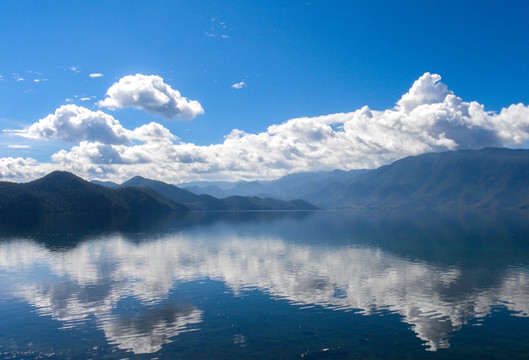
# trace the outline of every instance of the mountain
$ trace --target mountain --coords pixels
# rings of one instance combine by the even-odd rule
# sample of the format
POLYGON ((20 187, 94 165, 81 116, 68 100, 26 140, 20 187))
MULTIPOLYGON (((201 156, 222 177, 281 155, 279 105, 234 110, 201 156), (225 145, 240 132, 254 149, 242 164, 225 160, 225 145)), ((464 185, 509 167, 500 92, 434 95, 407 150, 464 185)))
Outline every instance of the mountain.
POLYGON ((136 176, 121 184, 120 187, 134 187, 149 188, 174 201, 186 204, 189 207, 193 210, 226 210, 226 206, 218 199, 209 195, 197 195, 189 191, 170 184, 155 180, 148 179, 140 176, 136 176))
POLYGON ((168 199, 149 189, 133 188, 113 189, 90 183, 68 172, 56 171, 32 182, 22 184, 6 182, 0 182, 0 214, 30 213, 103 213, 107 214, 116 213, 169 212, 174 211, 183 212, 189 210, 186 206, 168 199))
POLYGON ((180 184, 179 186, 184 188, 197 194, 207 194, 221 198, 231 196, 257 196, 263 198, 267 197, 285 200, 298 199, 304 199, 308 201, 313 201, 308 197, 315 192, 315 189, 322 189, 332 184, 339 183, 339 184, 352 182, 356 177, 369 171, 370 170, 352 170, 348 171, 338 170, 323 172, 304 172, 291 174, 275 180, 267 181, 259 181, 219 182, 210 182, 202 181, 180 184))
POLYGON ((338 186, 329 186, 313 193, 309 198, 320 200, 315 203, 325 207, 342 208, 367 207, 378 207, 452 208, 463 207, 488 208, 529 208, 529 150, 519 150, 492 148, 486 148, 481 150, 465 150, 426 154, 408 157, 358 176, 352 183, 338 186))
POLYGON ((302 200, 297 200, 287 201, 268 198, 233 196, 222 199, 216 198, 210 195, 198 195, 188 190, 180 188, 176 186, 159 181, 144 178, 140 176, 136 176, 120 185, 120 188, 136 187, 149 188, 174 201, 183 203, 193 210, 207 210, 211 211, 228 210, 313 210, 317 208, 302 200))
POLYGON ((103 186, 111 188, 114 188, 119 187, 119 184, 109 181, 104 181, 94 180, 89 181, 94 184, 103 186))

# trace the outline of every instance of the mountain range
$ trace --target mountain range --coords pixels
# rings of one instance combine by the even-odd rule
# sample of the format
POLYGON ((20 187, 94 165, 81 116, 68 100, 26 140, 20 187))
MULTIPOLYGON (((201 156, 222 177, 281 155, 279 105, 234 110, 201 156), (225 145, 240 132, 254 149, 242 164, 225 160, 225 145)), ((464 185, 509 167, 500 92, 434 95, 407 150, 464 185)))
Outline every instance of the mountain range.
POLYGON ((205 181, 199 181, 179 184, 178 186, 197 194, 206 194, 220 198, 231 196, 252 196, 267 197, 285 200, 290 200, 295 198, 302 199, 307 199, 317 189, 322 189, 332 184, 337 183, 350 182, 357 176, 370 171, 365 169, 345 171, 340 170, 313 172, 303 172, 290 174, 275 180, 263 181, 240 181, 236 182, 218 181, 209 182, 205 181))
POLYGON ((180 185, 197 192, 208 192, 221 190, 226 195, 242 194, 253 195, 265 193, 274 195, 280 198, 289 196, 303 199, 321 208, 328 209, 408 207, 419 208, 525 208, 529 206, 529 149, 486 148, 479 150, 461 150, 410 156, 373 170, 358 170, 292 174, 276 180, 265 182, 238 182, 232 183, 220 182, 194 182, 180 185))
POLYGON ((144 178, 139 175, 117 186, 118 188, 137 187, 151 189, 172 200, 184 204, 193 210, 212 211, 251 210, 314 210, 318 208, 302 200, 292 200, 288 201, 269 198, 263 198, 255 196, 248 197, 242 196, 231 196, 220 199, 207 194, 198 195, 188 190, 169 184, 159 181, 144 178))
POLYGON ((466 150, 431 153, 407 157, 385 166, 372 170, 340 171, 292 174, 274 181, 250 182, 213 182, 187 183, 187 189, 166 183, 137 176, 121 184, 106 182, 88 182, 70 173, 57 171, 32 182, 20 184, 0 181, 0 214, 17 213, 66 213, 89 212, 95 213, 182 212, 191 210, 212 211, 251 210, 312 210, 317 208, 312 203, 322 209, 382 208, 529 208, 529 150, 524 149, 486 148, 479 150, 466 150), (209 189, 218 189, 229 195, 220 199, 209 194, 196 194, 188 189, 199 192, 209 189), (255 196, 269 194, 282 199, 255 196), (289 198, 302 198, 303 200, 284 200, 289 198))
POLYGON ((378 207, 451 208, 469 207, 478 208, 527 208, 529 204, 529 149, 486 148, 479 150, 465 150, 436 153, 430 153, 408 157, 358 176, 350 184, 336 184, 317 191, 307 198, 322 206, 340 208, 361 207, 378 207))

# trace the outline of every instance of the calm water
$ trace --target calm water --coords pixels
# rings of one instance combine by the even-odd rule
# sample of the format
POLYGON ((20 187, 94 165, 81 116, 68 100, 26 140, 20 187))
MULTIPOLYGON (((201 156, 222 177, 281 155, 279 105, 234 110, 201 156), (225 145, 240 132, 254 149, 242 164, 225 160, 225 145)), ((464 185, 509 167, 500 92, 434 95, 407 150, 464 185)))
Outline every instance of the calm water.
POLYGON ((65 358, 127 358, 236 359, 259 358, 282 359, 470 359, 529 359, 529 212, 429 212, 366 211, 362 212, 196 213, 185 216, 146 219, 66 217, 3 220, 0 225, 0 359, 65 358))

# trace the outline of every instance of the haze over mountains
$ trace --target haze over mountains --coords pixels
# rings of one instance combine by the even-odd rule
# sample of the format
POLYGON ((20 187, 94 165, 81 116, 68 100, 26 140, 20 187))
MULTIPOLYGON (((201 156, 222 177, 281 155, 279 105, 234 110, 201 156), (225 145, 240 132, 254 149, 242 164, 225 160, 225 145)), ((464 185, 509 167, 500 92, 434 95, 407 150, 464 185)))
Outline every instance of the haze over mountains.
POLYGON ((321 189, 335 183, 351 182, 356 176, 369 172, 365 169, 348 171, 340 170, 336 170, 325 172, 305 172, 290 174, 275 180, 267 181, 250 181, 228 182, 224 181, 212 182, 199 181, 180 184, 178 186, 198 194, 208 194, 216 197, 239 196, 250 196, 269 197, 286 200, 294 198, 304 199, 308 197, 317 189, 321 189))
POLYGON ((188 190, 180 188, 176 186, 159 181, 144 178, 139 175, 119 185, 119 188, 134 187, 149 188, 174 201, 185 204, 192 210, 207 210, 211 211, 228 210, 315 210, 316 207, 302 200, 296 199, 287 201, 283 200, 278 200, 266 197, 262 198, 255 196, 248 197, 240 196, 231 196, 221 199, 205 194, 198 195, 188 190))

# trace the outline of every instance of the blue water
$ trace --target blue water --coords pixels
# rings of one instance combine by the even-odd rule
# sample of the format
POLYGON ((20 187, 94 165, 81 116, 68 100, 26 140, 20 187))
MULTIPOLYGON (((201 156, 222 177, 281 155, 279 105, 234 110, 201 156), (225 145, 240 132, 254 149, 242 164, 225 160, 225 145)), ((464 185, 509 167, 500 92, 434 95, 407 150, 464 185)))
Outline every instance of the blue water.
POLYGON ((448 211, 444 212, 361 211, 353 212, 193 213, 183 216, 135 218, 44 217, 0 220, 0 359, 72 359, 127 358, 236 359, 259 358, 282 359, 520 359, 529 358, 529 212, 448 211))

